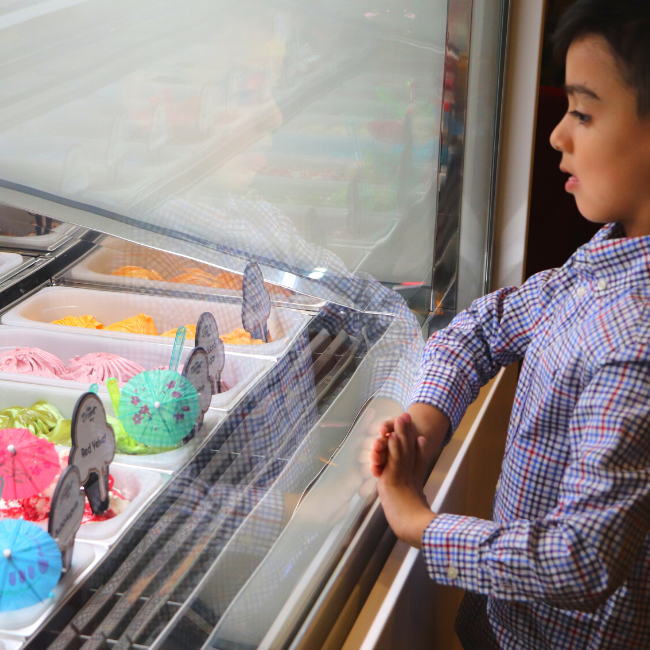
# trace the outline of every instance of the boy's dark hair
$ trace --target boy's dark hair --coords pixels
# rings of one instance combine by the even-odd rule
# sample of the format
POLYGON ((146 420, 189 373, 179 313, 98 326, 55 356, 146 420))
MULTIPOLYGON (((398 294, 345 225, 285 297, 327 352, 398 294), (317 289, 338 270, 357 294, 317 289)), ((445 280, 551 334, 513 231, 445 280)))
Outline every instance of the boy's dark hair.
POLYGON ((570 46, 577 39, 591 35, 603 36, 608 43, 618 63, 625 81, 637 94, 638 115, 642 117, 650 117, 650 0, 577 0, 562 16, 553 37, 554 55, 563 62, 570 46))

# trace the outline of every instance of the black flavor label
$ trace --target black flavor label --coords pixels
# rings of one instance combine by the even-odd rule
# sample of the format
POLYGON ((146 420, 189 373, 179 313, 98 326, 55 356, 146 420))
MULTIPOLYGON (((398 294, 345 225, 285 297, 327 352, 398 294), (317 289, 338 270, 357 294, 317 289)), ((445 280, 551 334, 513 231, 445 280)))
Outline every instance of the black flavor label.
POLYGON ((93 472, 99 476, 99 490, 102 501, 108 505, 108 478, 109 466, 115 455, 115 437, 112 427, 108 424, 104 407, 98 395, 91 393, 85 393, 79 399, 74 409, 71 428, 72 446, 69 458, 69 465, 75 465, 79 470, 82 485, 87 484, 93 472))
POLYGON ((243 292, 242 321, 244 329, 248 331, 252 337, 268 342, 267 321, 270 315, 271 305, 269 293, 264 283, 262 272, 257 263, 251 262, 246 267, 243 279, 243 292))

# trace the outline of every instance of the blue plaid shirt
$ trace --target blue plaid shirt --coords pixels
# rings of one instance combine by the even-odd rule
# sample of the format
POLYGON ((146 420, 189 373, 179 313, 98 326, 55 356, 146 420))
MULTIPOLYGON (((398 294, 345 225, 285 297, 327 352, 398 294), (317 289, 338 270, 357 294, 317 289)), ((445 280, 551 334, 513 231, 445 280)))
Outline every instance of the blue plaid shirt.
POLYGON ((521 288, 505 288, 480 299, 428 342, 413 402, 433 404, 448 415, 454 429, 481 387, 505 365, 523 360, 491 521, 446 514, 437 515, 423 535, 424 555, 430 576, 438 582, 468 590, 456 627, 465 648, 554 649, 650 648, 650 325, 650 237, 626 239, 619 224, 604 227, 589 243, 580 248, 562 268, 546 271, 529 279, 521 288))

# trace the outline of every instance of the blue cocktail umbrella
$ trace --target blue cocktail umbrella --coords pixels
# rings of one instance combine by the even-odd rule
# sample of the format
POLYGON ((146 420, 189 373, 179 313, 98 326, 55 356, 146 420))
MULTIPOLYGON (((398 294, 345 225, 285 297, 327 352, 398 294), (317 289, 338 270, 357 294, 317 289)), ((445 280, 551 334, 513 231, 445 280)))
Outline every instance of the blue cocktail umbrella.
POLYGON ((144 371, 132 378, 122 389, 119 404, 119 418, 125 430, 137 441, 150 446, 167 447, 177 444, 191 431, 197 418, 199 410, 199 396, 192 384, 184 377, 178 373, 167 370, 144 371))
POLYGON ((0 612, 12 611, 33 605, 49 597, 61 575, 62 567, 61 552, 53 538, 38 526, 28 521, 6 519, 0 521, 0 612))

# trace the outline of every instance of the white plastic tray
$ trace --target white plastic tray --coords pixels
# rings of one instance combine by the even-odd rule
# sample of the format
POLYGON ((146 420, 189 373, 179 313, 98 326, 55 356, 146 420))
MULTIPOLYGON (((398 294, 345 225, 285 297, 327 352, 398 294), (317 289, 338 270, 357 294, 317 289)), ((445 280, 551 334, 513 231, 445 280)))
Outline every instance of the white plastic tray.
POLYGON ((23 260, 22 256, 15 253, 0 252, 0 279, 14 271, 23 264, 23 260))
POLYGON ((0 634, 0 650, 17 650, 24 644, 26 639, 23 637, 14 637, 7 634, 0 634))
MULTIPOLYGON (((149 280, 110 275, 121 266, 137 266, 156 271, 168 280, 186 272, 183 268, 199 268, 213 275, 219 274, 219 269, 209 265, 158 251, 130 245, 120 242, 120 249, 109 247, 101 248, 85 258, 70 270, 68 274, 69 278, 75 282, 96 285, 163 292, 174 291, 185 291, 195 293, 242 298, 241 290, 216 288, 166 281, 149 280)), ((302 307, 317 308, 325 304, 323 300, 291 292, 289 296, 283 293, 270 289, 271 300, 290 303, 302 307)))
MULTIPOLYGON (((20 406, 27 407, 39 400, 43 399, 56 406, 65 418, 70 418, 81 392, 76 390, 54 386, 38 385, 0 380, 0 410, 12 406, 20 406)), ((157 454, 137 455, 131 455, 116 453, 114 461, 121 464, 131 465, 169 472, 179 471, 186 463, 204 438, 200 434, 187 444, 173 450, 157 454)), ((209 409, 205 417, 202 433, 207 434, 224 419, 226 413, 213 409, 209 409)), ((108 415, 115 416, 110 399, 107 394, 101 396, 108 415)), ((4 375, 9 373, 0 373, 0 378, 4 375)))
POLYGON ((70 569, 61 579, 52 592, 53 597, 26 608, 9 612, 0 612, 0 644, 4 643, 7 650, 19 647, 25 639, 33 634, 42 624, 62 599, 95 567, 106 552, 106 548, 77 541, 74 548, 72 565, 70 569), (7 633, 7 637, 2 637, 2 632, 7 633))
MULTIPOLYGON (((82 524, 75 539, 99 544, 105 546, 109 546, 115 543, 121 534, 161 487, 162 481, 160 473, 140 467, 136 468, 115 463, 111 463, 109 471, 114 480, 114 487, 131 501, 124 511, 111 519, 103 521, 82 524)), ((34 522, 47 531, 47 521, 34 522)))
MULTIPOLYGON (((195 323, 203 312, 210 312, 215 316, 220 332, 225 334, 241 326, 241 304, 194 299, 183 299, 65 287, 46 287, 2 315, 2 324, 71 333, 75 336, 85 335, 143 342, 153 342, 173 346, 174 338, 81 328, 70 326, 52 325, 51 321, 58 320, 70 315, 77 316, 90 314, 106 326, 136 315, 141 312, 153 318, 157 331, 161 333, 186 324, 195 323)), ((257 345, 225 345, 226 350, 247 355, 279 357, 288 347, 293 337, 311 318, 304 313, 273 306, 267 326, 274 342, 257 345)), ((194 339, 187 339, 185 345, 193 348, 194 339)))
MULTIPOLYGON (((59 328, 61 331, 0 326, 0 352, 21 347, 36 347, 56 355, 66 366, 72 358, 94 352, 106 352, 119 355, 150 370, 169 363, 172 349, 169 345, 161 344, 153 337, 137 337, 147 341, 123 340, 107 337, 96 337, 85 333, 89 331, 79 328, 59 328), (66 330, 79 330, 73 333, 66 330)), ((227 353, 222 378, 230 390, 214 396, 211 403, 212 409, 229 410, 234 407, 243 392, 250 388, 273 365, 272 361, 249 356, 227 353)), ((0 372, 0 381, 12 381, 77 390, 77 396, 89 388, 88 383, 59 379, 55 379, 19 373, 0 372)), ((181 358, 182 364, 191 352, 191 348, 185 346, 181 358)), ((107 395, 106 387, 103 385, 98 388, 101 395, 107 395)), ((111 402, 105 398, 104 403, 111 402)))
MULTIPOLYGON (((14 236, 0 235, 0 247, 18 250, 29 250, 45 252, 54 250, 71 237, 74 231, 80 229, 76 225, 63 223, 51 232, 45 235, 21 236, 14 236)), ((4 219, 5 223, 10 224, 14 221, 19 229, 22 223, 27 223, 31 222, 33 218, 23 210, 5 205, 0 205, 0 220, 4 219)))

